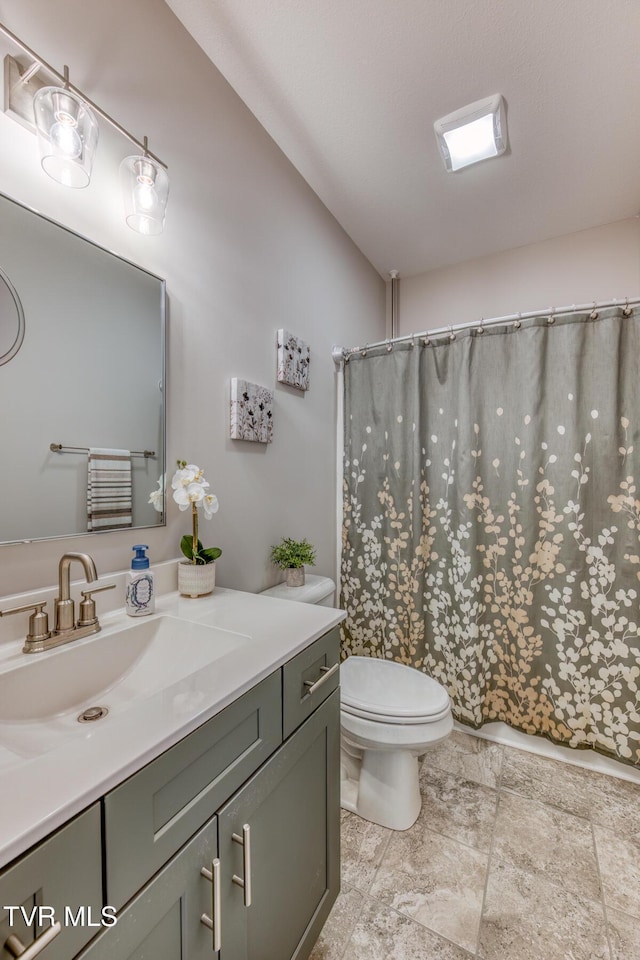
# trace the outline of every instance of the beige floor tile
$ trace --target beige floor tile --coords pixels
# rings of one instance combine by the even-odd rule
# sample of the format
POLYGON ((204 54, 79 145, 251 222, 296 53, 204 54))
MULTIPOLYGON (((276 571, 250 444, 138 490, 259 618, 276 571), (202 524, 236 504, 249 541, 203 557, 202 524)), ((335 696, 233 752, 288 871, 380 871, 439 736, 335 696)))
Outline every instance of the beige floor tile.
POLYGON ((593 774, 590 781, 590 795, 591 815, 593 822, 626 837, 635 838, 640 845, 640 785, 601 774, 593 774))
POLYGON ((477 940, 488 859, 485 854, 416 825, 410 830, 392 836, 370 892, 372 896, 470 951, 475 950, 477 940))
POLYGON ((343 960, 469 960, 471 955, 453 944, 446 941, 419 924, 374 901, 369 901, 365 906, 355 927, 343 960))
POLYGON ((503 749, 501 745, 458 731, 453 731, 449 738, 426 753, 423 763, 424 770, 434 767, 490 787, 496 787, 499 783, 502 761, 503 749))
POLYGON ((503 792, 500 798, 492 851, 492 855, 521 869, 555 882, 571 893, 594 900, 600 899, 601 895, 591 824, 589 820, 567 813, 549 805, 517 795, 503 792))
POLYGON ((640 920, 615 910, 607 908, 607 916, 609 927, 609 936, 612 960, 638 960, 640 956, 640 920))
POLYGON ((621 836, 598 825, 594 825, 596 848, 606 905, 640 918, 640 843, 621 836))
POLYGON ((571 895, 563 888, 532 873, 527 873, 505 862, 492 859, 480 934, 479 955, 485 960, 608 960, 609 952, 602 904, 571 895))
POLYGON ((496 814, 498 794, 496 790, 438 769, 424 767, 420 779, 423 804, 418 823, 430 830, 457 840, 482 851, 489 851, 496 814))
POLYGON ((359 891, 344 885, 323 928, 319 938, 308 960, 341 960, 355 924, 361 912, 363 904, 363 895, 359 891))
POLYGON ((342 810, 341 825, 341 844, 342 878, 343 883, 354 887, 363 892, 368 892, 388 843, 392 834, 391 830, 369 822, 351 813, 342 810))
POLYGON ((581 817, 588 817, 590 810, 590 772, 578 767, 505 746, 500 788, 504 790, 546 803, 581 817))

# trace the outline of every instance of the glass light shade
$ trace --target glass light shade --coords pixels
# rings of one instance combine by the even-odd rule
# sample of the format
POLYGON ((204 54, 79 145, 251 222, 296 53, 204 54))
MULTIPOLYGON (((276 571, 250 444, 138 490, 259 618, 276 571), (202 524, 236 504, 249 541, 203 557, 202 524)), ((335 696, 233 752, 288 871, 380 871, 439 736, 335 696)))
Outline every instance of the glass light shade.
POLYGON ((498 94, 469 105, 435 122, 434 127, 441 154, 447 170, 453 172, 485 159, 498 156, 505 152, 507 145, 506 114, 502 96, 498 94))
POLYGON ((120 165, 120 174, 126 221, 129 227, 143 235, 158 235, 163 231, 169 190, 169 178, 164 168, 150 157, 138 155, 125 158, 120 165))
POLYGON ((82 99, 67 89, 48 86, 39 90, 33 99, 34 114, 43 168, 48 175, 61 184, 74 188, 85 188, 90 182, 92 165, 98 141, 99 129, 95 115, 82 99))

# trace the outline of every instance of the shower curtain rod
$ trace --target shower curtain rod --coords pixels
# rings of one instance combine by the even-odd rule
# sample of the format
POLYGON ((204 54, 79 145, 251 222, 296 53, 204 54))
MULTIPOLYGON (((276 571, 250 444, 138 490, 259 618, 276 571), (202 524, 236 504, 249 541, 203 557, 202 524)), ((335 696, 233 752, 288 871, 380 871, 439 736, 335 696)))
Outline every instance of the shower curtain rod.
POLYGON ((417 333, 410 334, 367 344, 363 347, 351 347, 333 346, 332 351, 332 358, 337 365, 354 355, 369 349, 386 346, 390 351, 394 344, 418 340, 424 338, 427 342, 431 339, 447 336, 454 339, 457 332, 476 328, 480 332, 489 327, 513 323, 516 328, 520 326, 521 321, 546 316, 551 324, 557 316, 589 310, 593 312, 610 307, 623 307, 626 312, 633 306, 640 304, 640 295, 632 298, 617 299, 555 308, 548 308, 522 313, 518 313, 499 317, 463 322, 417 333))

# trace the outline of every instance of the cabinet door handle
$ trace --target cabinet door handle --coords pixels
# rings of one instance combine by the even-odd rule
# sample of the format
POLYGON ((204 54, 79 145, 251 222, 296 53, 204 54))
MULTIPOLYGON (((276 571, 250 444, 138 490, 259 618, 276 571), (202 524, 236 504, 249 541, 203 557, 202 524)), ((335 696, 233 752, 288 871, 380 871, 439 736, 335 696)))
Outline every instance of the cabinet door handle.
POLYGON ((206 914, 202 914, 201 921, 208 929, 212 930, 213 936, 212 948, 215 953, 221 949, 221 907, 220 860, 217 858, 212 861, 211 871, 204 867, 200 871, 203 876, 212 883, 212 918, 206 914))
POLYGON ((239 844, 243 847, 243 867, 244 879, 234 874, 231 881, 243 888, 244 894, 244 907, 250 907, 252 900, 251 865, 250 825, 245 823, 242 828, 242 837, 235 833, 232 834, 232 840, 239 844))
POLYGON ((324 666, 320 668, 322 675, 315 681, 304 681, 304 685, 308 687, 307 695, 311 695, 324 683, 339 670, 339 662, 330 667, 324 666))
POLYGON ((26 948, 17 936, 11 934, 3 946, 12 956, 21 960, 32 960, 39 955, 50 942, 56 938, 61 931, 61 923, 57 921, 47 928, 26 948))

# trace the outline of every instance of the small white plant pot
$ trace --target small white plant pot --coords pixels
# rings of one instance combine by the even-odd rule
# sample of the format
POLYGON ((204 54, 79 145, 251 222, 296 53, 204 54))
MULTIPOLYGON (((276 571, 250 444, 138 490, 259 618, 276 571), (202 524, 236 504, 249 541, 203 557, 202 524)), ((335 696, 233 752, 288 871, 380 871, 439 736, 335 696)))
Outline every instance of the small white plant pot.
POLYGON ((208 564, 194 564, 185 560, 178 563, 178 589, 180 594, 193 598, 210 594, 214 591, 215 583, 215 561, 208 564))
POLYGON ((287 568, 286 573, 286 584, 290 587, 294 587, 303 586, 305 583, 305 571, 304 566, 297 568, 287 568))

